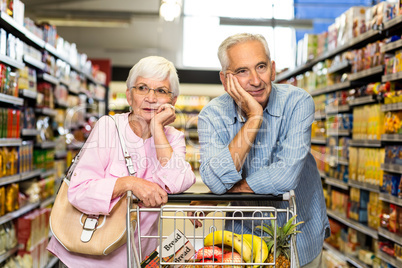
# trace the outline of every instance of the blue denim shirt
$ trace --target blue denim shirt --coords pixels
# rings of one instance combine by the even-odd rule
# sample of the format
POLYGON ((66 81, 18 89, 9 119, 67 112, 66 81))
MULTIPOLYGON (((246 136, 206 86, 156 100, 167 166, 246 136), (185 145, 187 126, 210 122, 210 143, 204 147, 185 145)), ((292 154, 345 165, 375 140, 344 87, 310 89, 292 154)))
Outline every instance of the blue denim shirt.
MULTIPOLYGON (((237 106, 233 100, 227 93, 214 99, 204 107, 199 116, 198 123, 198 131, 201 150, 201 161, 200 172, 203 180, 213 193, 222 194, 232 188, 234 184, 244 178, 252 190, 257 194, 281 194, 294 189, 296 195, 297 221, 304 221, 299 230, 303 233, 297 234, 297 247, 299 255, 300 265, 305 265, 312 261, 322 250, 323 240, 329 236, 329 225, 321 181, 315 160, 310 152, 311 138, 311 126, 314 119, 314 103, 312 97, 304 90, 290 85, 278 84, 272 84, 272 88, 267 106, 264 108, 262 125, 244 163, 240 172, 236 171, 228 146, 244 124, 246 119, 241 114, 237 106)), ((242 206, 274 206, 278 208, 286 208, 289 204, 282 202, 235 201, 231 205, 242 206)), ((247 232, 251 232, 251 221, 242 226, 235 226, 235 232, 240 233, 242 228, 247 232)))

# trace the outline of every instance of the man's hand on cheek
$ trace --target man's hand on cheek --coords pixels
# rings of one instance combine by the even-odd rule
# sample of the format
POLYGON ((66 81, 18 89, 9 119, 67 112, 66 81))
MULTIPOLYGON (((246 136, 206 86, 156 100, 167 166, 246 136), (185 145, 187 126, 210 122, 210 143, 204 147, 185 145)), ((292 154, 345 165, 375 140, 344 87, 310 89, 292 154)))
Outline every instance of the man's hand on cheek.
POLYGON ((226 73, 226 86, 225 91, 233 98, 236 103, 246 115, 248 119, 257 115, 262 115, 263 110, 261 105, 241 86, 236 76, 231 73, 226 73))

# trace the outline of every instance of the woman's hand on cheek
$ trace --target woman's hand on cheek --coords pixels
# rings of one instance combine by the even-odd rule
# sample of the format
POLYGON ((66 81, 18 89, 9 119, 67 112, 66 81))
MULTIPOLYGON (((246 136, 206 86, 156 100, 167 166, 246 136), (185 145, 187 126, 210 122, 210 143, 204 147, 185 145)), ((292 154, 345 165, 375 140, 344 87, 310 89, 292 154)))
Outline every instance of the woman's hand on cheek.
POLYGON ((157 111, 154 117, 152 118, 151 123, 151 129, 153 129, 153 130, 159 126, 159 127, 163 127, 172 123, 175 121, 176 117, 174 106, 168 103, 160 106, 157 111))

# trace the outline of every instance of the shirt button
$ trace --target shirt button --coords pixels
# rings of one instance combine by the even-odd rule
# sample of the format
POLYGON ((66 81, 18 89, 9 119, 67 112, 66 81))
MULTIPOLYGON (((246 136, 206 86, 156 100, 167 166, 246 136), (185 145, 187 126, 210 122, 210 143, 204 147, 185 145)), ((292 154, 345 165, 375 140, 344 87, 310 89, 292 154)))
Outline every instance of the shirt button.
POLYGON ((258 141, 257 144, 260 145, 260 141, 258 141))

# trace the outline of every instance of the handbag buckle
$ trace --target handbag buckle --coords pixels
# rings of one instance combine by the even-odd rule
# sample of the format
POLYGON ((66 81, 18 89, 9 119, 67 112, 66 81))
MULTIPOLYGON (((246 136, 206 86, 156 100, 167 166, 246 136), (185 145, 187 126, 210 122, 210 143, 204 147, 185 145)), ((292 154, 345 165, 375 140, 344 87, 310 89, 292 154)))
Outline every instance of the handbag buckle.
POLYGON ((83 230, 81 236, 81 241, 85 243, 90 241, 95 230, 98 222, 99 216, 97 215, 88 215, 85 221, 83 226, 83 230))
POLYGON ((124 156, 126 164, 127 167, 131 176, 133 176, 137 173, 134 170, 134 169, 131 156, 127 155, 128 156, 124 156))

